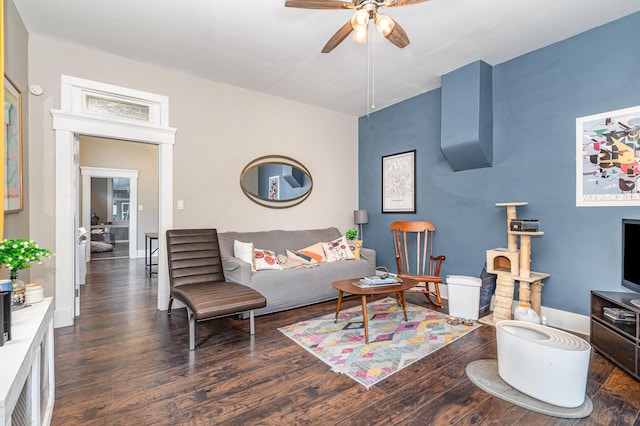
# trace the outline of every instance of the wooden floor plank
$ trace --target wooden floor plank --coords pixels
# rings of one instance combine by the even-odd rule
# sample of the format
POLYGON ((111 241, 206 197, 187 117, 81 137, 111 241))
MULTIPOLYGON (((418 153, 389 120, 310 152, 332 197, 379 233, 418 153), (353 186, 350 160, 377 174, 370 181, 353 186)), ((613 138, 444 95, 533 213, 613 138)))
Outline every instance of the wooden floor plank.
POLYGON ((494 396, 488 394, 488 398, 478 403, 474 408, 470 410, 455 423, 456 426, 498 425, 508 425, 515 424, 528 410, 510 403, 494 396))
POLYGON ((431 400, 429 404, 423 404, 416 410, 403 417, 397 416, 394 420, 394 424, 411 426, 412 425, 422 425, 431 419, 436 419, 443 424, 454 424, 460 419, 466 416, 471 410, 475 410, 479 405, 489 399, 490 395, 480 389, 467 379, 465 374, 465 378, 456 385, 441 393, 436 397, 431 400))
MULTIPOLYGON (((197 324, 196 333, 197 351, 189 351, 186 312, 176 308, 171 316, 156 308, 157 277, 146 278, 143 258, 90 261, 86 285, 81 288, 82 311, 74 326, 55 329, 56 369, 56 396, 52 425, 92 425, 261 424, 270 425, 293 424, 328 425, 449 424, 464 425, 495 424, 504 425, 633 424, 640 412, 640 383, 597 354, 592 355, 587 392, 594 402, 594 412, 589 418, 574 420, 552 418, 526 410, 489 395, 473 385, 466 376, 465 366, 476 359, 496 359, 495 329, 483 326, 373 386, 368 390, 345 375, 335 373, 325 364, 278 331, 279 327, 334 312, 335 301, 257 317, 255 335, 248 334, 248 320, 229 317, 197 324)), ((424 296, 411 294, 407 298, 409 302, 427 306, 424 296)), ((349 297, 344 300, 344 309, 359 305, 360 299, 349 297)))

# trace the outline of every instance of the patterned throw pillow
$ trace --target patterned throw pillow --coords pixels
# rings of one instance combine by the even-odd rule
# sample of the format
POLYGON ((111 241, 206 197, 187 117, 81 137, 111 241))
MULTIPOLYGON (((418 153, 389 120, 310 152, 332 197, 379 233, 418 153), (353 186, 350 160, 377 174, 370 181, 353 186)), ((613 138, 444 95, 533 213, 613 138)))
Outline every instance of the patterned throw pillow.
POLYGON ((362 246, 362 240, 346 240, 349 245, 349 247, 354 255, 354 259, 359 260, 360 258, 360 250, 362 246))
POLYGON ((254 263, 256 271, 269 269, 274 270, 279 270, 283 268, 278 262, 276 253, 270 250, 260 249, 254 249, 254 263))
POLYGON ((296 250, 296 253, 306 256, 314 260, 319 263, 326 262, 326 259, 324 251, 322 242, 319 242, 313 245, 302 249, 296 250))
POLYGON ((326 257, 326 261, 329 262, 339 261, 343 260, 354 259, 355 257, 354 253, 350 249, 345 236, 343 236, 337 239, 326 243, 322 243, 323 249, 326 257))

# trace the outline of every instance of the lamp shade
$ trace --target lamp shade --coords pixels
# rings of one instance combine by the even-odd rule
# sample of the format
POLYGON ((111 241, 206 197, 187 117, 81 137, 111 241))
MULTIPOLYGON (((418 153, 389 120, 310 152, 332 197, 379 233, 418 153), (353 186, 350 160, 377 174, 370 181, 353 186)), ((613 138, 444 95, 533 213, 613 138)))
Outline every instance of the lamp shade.
POLYGON ((355 210, 354 213, 354 223, 359 225, 362 224, 367 224, 368 222, 368 211, 366 210, 355 210))

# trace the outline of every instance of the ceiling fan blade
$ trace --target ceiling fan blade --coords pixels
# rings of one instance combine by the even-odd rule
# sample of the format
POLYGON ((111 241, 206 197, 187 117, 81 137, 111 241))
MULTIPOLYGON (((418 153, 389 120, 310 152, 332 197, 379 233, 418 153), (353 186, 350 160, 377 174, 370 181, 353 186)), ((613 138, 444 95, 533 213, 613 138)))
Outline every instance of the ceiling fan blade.
POLYGON ((308 9, 353 9, 354 7, 353 2, 344 1, 328 0, 285 0, 285 7, 301 8, 308 9))
POLYGON ((430 0, 396 0, 395 2, 392 0, 388 0, 390 1, 385 1, 385 7, 397 7, 411 5, 428 1, 430 0))
POLYGON ((406 33, 400 25, 394 20, 394 24, 395 24, 393 29, 386 37, 389 41, 398 47, 403 48, 410 44, 410 41, 406 33))
POLYGON ((345 24, 333 35, 322 49, 322 53, 328 53, 332 51, 336 47, 354 30, 351 24, 351 20, 350 20, 345 24))

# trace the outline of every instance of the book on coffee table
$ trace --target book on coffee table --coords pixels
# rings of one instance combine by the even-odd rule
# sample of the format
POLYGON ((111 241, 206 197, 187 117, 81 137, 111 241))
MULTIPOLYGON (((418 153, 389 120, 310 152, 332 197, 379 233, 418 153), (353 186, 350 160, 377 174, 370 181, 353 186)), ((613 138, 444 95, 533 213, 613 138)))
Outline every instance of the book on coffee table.
POLYGON ((402 280, 397 278, 393 280, 386 280, 378 282, 372 282, 368 281, 363 278, 358 281, 353 282, 353 284, 361 288, 372 288, 401 285, 402 280))
POLYGON ((365 284, 376 285, 385 285, 397 283, 401 283, 403 279, 393 276, 388 276, 384 277, 378 276, 368 276, 360 279, 360 283, 361 282, 365 284))

